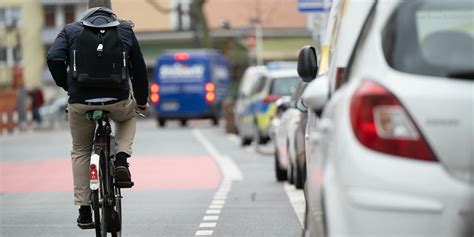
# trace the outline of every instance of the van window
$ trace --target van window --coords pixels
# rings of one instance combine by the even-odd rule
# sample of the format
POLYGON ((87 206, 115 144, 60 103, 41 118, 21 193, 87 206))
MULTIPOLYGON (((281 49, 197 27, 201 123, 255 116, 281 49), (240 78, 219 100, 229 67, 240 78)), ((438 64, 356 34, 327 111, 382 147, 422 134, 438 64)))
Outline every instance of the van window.
POLYGON ((260 92, 264 89, 267 79, 265 76, 260 76, 262 77, 259 77, 257 81, 254 85, 252 92, 252 94, 256 94, 260 92))

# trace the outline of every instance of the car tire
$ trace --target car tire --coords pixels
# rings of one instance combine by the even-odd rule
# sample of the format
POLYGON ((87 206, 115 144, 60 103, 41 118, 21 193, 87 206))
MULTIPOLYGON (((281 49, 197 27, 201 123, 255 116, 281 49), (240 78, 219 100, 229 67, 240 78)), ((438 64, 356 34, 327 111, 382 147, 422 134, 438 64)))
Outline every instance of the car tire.
POLYGON ((243 137, 241 139, 241 146, 244 147, 250 145, 252 143, 252 139, 251 138, 243 137))
MULTIPOLYGON (((296 164, 293 169, 294 180, 294 184, 297 189, 303 189, 303 184, 304 186, 302 174, 298 164, 296 164)), ((298 163, 297 161, 296 163, 298 163)))
POLYGON ((279 161, 279 157, 277 149, 275 149, 274 157, 275 161, 275 172, 277 181, 282 182, 280 181, 285 181, 287 178, 287 171, 281 167, 281 165, 279 161))
POLYGON ((213 127, 214 126, 218 126, 219 124, 219 118, 218 117, 215 117, 211 118, 211 119, 213 127))
POLYGON ((293 167, 291 163, 291 161, 289 161, 287 171, 287 177, 288 181, 290 184, 294 184, 294 177, 293 173, 294 171, 293 167))
POLYGON ((158 123, 159 127, 164 127, 166 123, 166 120, 164 119, 158 119, 158 123))

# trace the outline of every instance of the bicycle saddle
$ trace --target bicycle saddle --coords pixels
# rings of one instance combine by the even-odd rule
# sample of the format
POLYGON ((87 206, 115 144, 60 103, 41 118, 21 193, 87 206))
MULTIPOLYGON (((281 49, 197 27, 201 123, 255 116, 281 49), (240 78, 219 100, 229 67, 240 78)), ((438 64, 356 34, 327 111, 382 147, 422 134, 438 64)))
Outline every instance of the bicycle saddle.
POLYGON ((107 115, 109 112, 105 110, 90 110, 86 112, 86 118, 90 121, 97 121, 103 119, 105 115, 107 115))

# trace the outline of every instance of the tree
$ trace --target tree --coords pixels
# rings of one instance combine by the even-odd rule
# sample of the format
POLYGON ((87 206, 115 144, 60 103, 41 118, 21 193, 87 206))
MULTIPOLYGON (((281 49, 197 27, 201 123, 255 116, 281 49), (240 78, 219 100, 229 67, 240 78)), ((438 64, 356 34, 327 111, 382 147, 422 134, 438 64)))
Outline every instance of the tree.
POLYGON ((191 27, 194 32, 194 46, 199 47, 212 48, 212 39, 210 36, 206 17, 204 11, 203 7, 207 0, 194 0, 191 4, 190 14, 191 18, 191 27))
POLYGON ((90 7, 88 8, 99 7, 106 7, 111 9, 112 8, 111 4, 111 0, 89 0, 88 6, 90 7))

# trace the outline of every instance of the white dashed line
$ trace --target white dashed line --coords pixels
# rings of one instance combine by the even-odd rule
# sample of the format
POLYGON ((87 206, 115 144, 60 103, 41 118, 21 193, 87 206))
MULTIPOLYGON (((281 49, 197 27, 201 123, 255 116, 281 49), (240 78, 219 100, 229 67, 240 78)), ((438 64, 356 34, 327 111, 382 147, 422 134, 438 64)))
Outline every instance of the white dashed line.
POLYGON ((213 234, 213 230, 198 230, 195 234, 195 236, 211 236, 213 234))
POLYGON ((216 221, 219 219, 219 215, 225 204, 225 201, 234 181, 239 181, 243 179, 243 176, 239 168, 235 163, 233 159, 227 156, 223 156, 212 144, 206 137, 204 137, 200 131, 194 128, 193 134, 200 143, 205 147, 208 152, 214 159, 218 164, 221 170, 223 178, 220 185, 218 189, 214 195, 214 198, 208 209, 206 211, 203 221, 199 226, 200 229, 195 233, 195 236, 210 236, 214 234, 212 229, 216 227, 217 223, 216 221))
POLYGON ((223 205, 219 204, 213 204, 209 206, 209 209, 222 209, 223 207, 223 205))
POLYGON ((216 224, 218 223, 214 222, 203 222, 205 223, 201 223, 199 227, 200 228, 212 228, 216 227, 216 224))
POLYGON ((217 221, 219 218, 219 216, 215 215, 207 215, 209 216, 204 216, 203 221, 217 221))
POLYGON ((209 210, 208 211, 207 209, 206 214, 220 214, 221 210, 213 209, 209 210))

